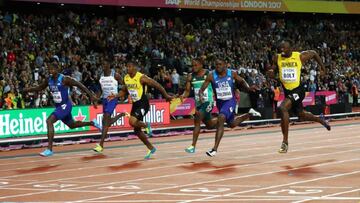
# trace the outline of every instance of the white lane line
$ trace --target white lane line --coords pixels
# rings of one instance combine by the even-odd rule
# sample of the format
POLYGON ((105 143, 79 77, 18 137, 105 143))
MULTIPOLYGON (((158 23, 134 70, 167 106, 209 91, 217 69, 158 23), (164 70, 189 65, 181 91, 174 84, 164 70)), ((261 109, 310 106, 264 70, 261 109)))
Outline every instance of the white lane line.
MULTIPOLYGON (((116 166, 119 164, 103 165, 96 164, 96 166, 85 167, 77 168, 66 169, 50 171, 37 173, 32 173, 16 175, 6 176, 1 177, 4 178, 11 178, 28 176, 41 175, 47 174, 58 173, 74 171, 85 170, 99 168, 112 166, 116 166)), ((230 151, 222 152, 222 154, 232 153, 237 152, 242 152, 255 150, 260 149, 265 149, 270 148, 271 150, 274 146, 265 147, 261 147, 249 148, 249 146, 245 149, 238 147, 235 146, 234 148, 239 148, 241 149, 230 151)), ((203 157, 203 155, 199 154, 195 155, 184 155, 180 157, 175 157, 160 159, 152 160, 152 162, 156 161, 173 160, 181 159, 186 158, 203 157)), ((311 144, 316 143, 318 142, 311 141, 302 143, 298 143, 291 146, 296 146, 311 143, 311 144)), ((121 157, 119 158, 114 158, 104 159, 104 161, 115 160, 120 160, 125 158, 121 157)), ((340 137, 342 138, 338 138, 330 139, 333 141, 341 140, 342 141, 346 138, 340 137)), ((350 137, 348 138, 352 140, 355 138, 360 137, 360 136, 352 136, 354 137, 350 137)), ((321 140, 317 143, 323 143, 323 140, 321 140)), ((319 146, 316 148, 320 148, 323 146, 319 146)), ((243 159, 243 156, 238 157, 243 159)), ((292 150, 292 152, 293 152, 297 150, 292 150)), ((274 153, 272 154, 276 154, 278 153, 274 153)))
MULTIPOLYGON (((37 183, 35 184, 60 181, 64 181, 78 179, 94 177, 102 176, 128 173, 133 172, 137 172, 162 169, 188 165, 191 163, 181 163, 183 164, 170 165, 166 166, 154 167, 142 169, 122 171, 118 172, 110 173, 96 174, 84 176, 80 176, 68 178, 64 178, 48 180, 44 181, 38 181, 33 183, 29 183, 17 184, 11 185, 11 187, 18 186, 27 185, 37 183)), ((176 176, 186 174, 184 175, 212 171, 217 170, 219 169, 213 169, 209 170, 204 170, 192 172, 172 174, 173 175, 157 176, 150 177, 148 178, 140 179, 141 180, 150 180, 158 178, 176 176)), ((257 154, 253 155, 234 157, 237 158, 250 158, 269 155, 278 154, 277 152, 270 152, 272 153, 257 154)), ((336 146, 343 146, 357 144, 359 144, 355 142, 351 142, 349 143, 332 145, 328 145, 322 146, 325 148, 336 146)), ((242 165, 235 168, 264 164, 271 163, 275 161, 269 161, 267 162, 266 162, 251 164, 242 165)), ((350 150, 338 152, 334 152, 330 153, 331 154, 341 154, 343 153, 356 151, 360 150, 360 149, 356 149, 354 150, 350 150)), ((119 182, 112 182, 112 184, 119 183, 125 183, 130 182, 139 181, 139 178, 134 180, 130 180, 119 182)), ((280 161, 293 160, 301 159, 301 157, 294 157, 296 158, 274 160, 276 161, 275 162, 280 161)), ((298 151, 307 151, 313 148, 304 148, 306 149, 301 149, 293 150, 293 152, 298 151)), ((110 183, 105 183, 101 184, 93 185, 86 187, 99 186, 107 185, 110 183)), ((314 155, 306 156, 305 158, 317 157, 320 154, 316 154, 314 155)), ((265 148, 259 148, 263 150, 265 148)), ((329 155, 329 153, 324 154, 329 155)), ((318 148, 319 146, 315 147, 318 148)))
MULTIPOLYGON (((48 182, 55 181, 57 180, 53 180, 49 181, 45 181, 43 182, 48 182)), ((308 147, 307 150, 309 149, 308 147)), ((352 144, 354 144, 353 142, 352 144)), ((299 149, 298 151, 300 151, 299 149)), ((73 179, 72 177, 71 179, 73 179)), ((294 149, 294 151, 295 151, 295 150, 294 149)), ((272 154, 273 154, 273 153, 272 152, 272 154)), ((275 152, 275 154, 276 154, 276 153, 275 152)))
MULTIPOLYGON (((262 173, 254 174, 247 175, 234 177, 201 182, 194 183, 176 186, 173 186, 148 190, 137 192, 135 193, 137 194, 141 194, 149 192, 160 191, 158 190, 172 189, 190 186, 199 185, 210 183, 219 182, 219 181, 232 180, 236 179, 252 177, 261 175, 265 175, 277 173, 281 172, 290 171, 288 170, 278 170, 276 171, 266 172, 262 173)), ((344 150, 343 152, 339 152, 322 154, 318 154, 310 156, 292 158, 287 160, 295 160, 307 158, 312 157, 328 156, 332 154, 344 153, 344 150)), ((186 175, 194 173, 198 173, 199 171, 195 172, 193 172, 178 174, 160 176, 156 177, 147 178, 143 178, 140 180, 148 179, 170 177, 181 175, 186 175)), ((311 166, 313 167, 317 166, 330 165, 339 163, 343 163, 345 161, 336 161, 338 162, 324 163, 311 166)), ((80 201, 75 201, 77 202, 81 202, 93 200, 97 200, 106 198, 108 197, 102 197, 100 198, 92 199, 88 199, 80 201)), ((285 160, 287 159, 283 159, 279 160, 271 161, 265 163, 274 163, 282 161, 287 161, 285 160)), ((239 168, 249 166, 258 165, 260 164, 248 164, 235 168, 239 168)), ((308 168, 306 167, 300 167, 291 169, 292 170, 296 170, 304 168, 308 168)), ((349 161, 359 161, 360 159, 352 159, 350 160, 346 160, 349 161)), ((87 186, 85 187, 78 187, 75 189, 79 189, 89 187, 87 186)), ((122 181, 120 182, 115 182, 116 184, 125 182, 127 181, 122 181)), ((352 151, 360 151, 360 149, 355 149, 357 150, 349 150, 352 151)), ((215 170, 213 169, 211 170, 207 170, 205 171, 210 171, 215 170)), ((116 197, 123 196, 125 195, 120 195, 116 197)))
MULTIPOLYGON (((247 193, 254 192, 271 189, 281 187, 288 186, 296 184, 306 183, 311 182, 328 179, 336 178, 344 176, 354 175, 360 173, 360 170, 356 171, 354 171, 346 173, 337 174, 337 175, 328 176, 317 178, 301 181, 292 182, 284 184, 274 185, 266 187, 259 188, 257 189, 247 190, 239 192, 230 193, 222 195, 218 195, 218 197, 233 197, 231 196, 237 197, 238 194, 242 194, 247 193)), ((358 159, 353 159, 340 161, 329 163, 320 164, 314 165, 311 167, 316 167, 328 165, 343 163, 347 162, 360 161, 359 157, 358 159)), ((183 203, 187 203, 195 201, 202 201, 204 200, 208 201, 207 197, 206 200, 205 198, 203 199, 199 199, 182 202, 183 203)), ((252 175, 250 176, 265 175, 272 174, 275 172, 265 172, 267 173, 257 174, 252 175)), ((306 167, 301 167, 299 168, 289 169, 291 170, 297 170, 303 168, 308 168, 306 167)), ((289 170, 283 170, 281 171, 277 171, 280 172, 289 171, 289 170)), ((236 179, 238 178, 234 178, 232 179, 236 179)))
MULTIPOLYGON (((295 203, 300 203, 309 201, 314 200, 328 200, 329 198, 332 199, 349 200, 351 200, 352 199, 348 199, 346 198, 350 198, 350 197, 332 197, 334 196, 348 193, 360 191, 360 188, 355 189, 351 190, 335 193, 331 194, 322 196, 320 197, 315 197, 311 198, 311 197, 304 200, 296 201, 298 202, 292 202, 295 203)), ((356 199, 354 200, 360 200, 360 197, 351 197, 351 198, 358 198, 356 199)))
MULTIPOLYGON (((328 186, 319 186, 313 185, 315 186, 289 186, 292 188, 313 188, 317 189, 317 188, 332 189, 349 189, 354 187, 344 187, 338 186, 340 187, 328 186)), ((335 175, 334 173, 333 175, 335 175)))

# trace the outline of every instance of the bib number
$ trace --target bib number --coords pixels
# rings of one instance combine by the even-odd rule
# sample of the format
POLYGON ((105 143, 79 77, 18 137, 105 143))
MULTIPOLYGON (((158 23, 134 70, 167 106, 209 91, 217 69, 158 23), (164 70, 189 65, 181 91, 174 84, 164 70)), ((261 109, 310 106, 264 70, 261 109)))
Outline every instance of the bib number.
POLYGON ((295 68, 283 68, 282 71, 282 79, 286 82, 296 82, 297 78, 298 78, 297 73, 295 68))
POLYGON ((232 91, 231 92, 231 87, 218 87, 220 88, 216 88, 217 98, 223 100, 228 100, 232 98, 233 98, 232 91))
MULTIPOLYGON (((200 88, 194 88, 195 99, 196 101, 200 101, 199 92, 200 88)), ((203 101, 206 102, 208 101, 208 90, 206 89, 203 93, 203 101)))
POLYGON ((53 99, 55 103, 61 103, 62 101, 61 92, 52 92, 53 99))
POLYGON ((139 100, 139 96, 137 91, 135 90, 129 90, 129 92, 130 96, 133 101, 138 101, 139 100))

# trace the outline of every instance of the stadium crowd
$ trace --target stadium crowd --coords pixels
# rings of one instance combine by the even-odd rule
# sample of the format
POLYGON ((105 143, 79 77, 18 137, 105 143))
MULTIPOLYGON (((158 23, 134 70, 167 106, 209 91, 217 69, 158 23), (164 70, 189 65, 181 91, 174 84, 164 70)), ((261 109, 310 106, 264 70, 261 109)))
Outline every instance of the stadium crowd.
MULTIPOLYGON (((287 38, 292 40, 297 50, 313 49, 318 52, 329 71, 325 78, 320 78, 316 63, 304 64, 302 79, 308 91, 337 90, 340 100, 350 94, 357 97, 360 79, 360 21, 330 15, 326 16, 318 15, 314 18, 308 15, 302 18, 297 15, 277 15, 267 14, 246 16, 236 15, 223 17, 213 16, 204 17, 194 15, 191 19, 178 16, 164 18, 160 16, 146 17, 139 15, 98 16, 86 13, 66 11, 45 15, 40 12, 31 14, 6 11, 0 11, 0 109, 30 108, 49 106, 52 102, 48 91, 30 94, 22 94, 22 88, 40 84, 46 75, 47 62, 54 57, 62 64, 64 75, 70 75, 94 92, 98 92, 100 87, 98 81, 101 74, 103 60, 110 60, 114 69, 123 76, 126 72, 125 65, 126 59, 130 57, 138 62, 141 71, 155 79, 168 90, 176 94, 182 89, 185 76, 191 69, 191 58, 201 56, 205 58, 205 66, 212 69, 215 57, 223 57, 228 63, 228 67, 234 69, 252 85, 256 85, 273 98, 272 92, 279 84, 266 79, 265 71, 271 66, 272 55, 276 52, 276 46, 281 39, 287 38)), ((89 104, 89 98, 76 89, 71 93, 73 102, 78 105, 89 104)), ((151 90, 151 98, 161 98, 158 92, 151 90)), ((253 95, 256 105, 259 93, 253 95)))

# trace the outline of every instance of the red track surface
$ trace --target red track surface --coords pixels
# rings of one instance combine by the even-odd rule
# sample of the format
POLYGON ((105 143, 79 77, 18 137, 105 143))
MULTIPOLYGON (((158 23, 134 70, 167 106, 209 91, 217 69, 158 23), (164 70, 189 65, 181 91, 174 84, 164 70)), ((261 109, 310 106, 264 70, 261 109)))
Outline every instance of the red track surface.
POLYGON ((186 154, 183 149, 191 143, 191 135, 155 138, 151 139, 159 149, 152 160, 143 160, 146 150, 139 140, 122 141, 106 143, 106 148, 103 155, 98 155, 90 151, 94 144, 88 144, 56 147, 54 157, 45 158, 34 155, 42 149, 27 149, 0 153, 0 202, 147 202, 302 202, 360 202, 360 124, 355 121, 332 122, 333 128, 330 133, 317 124, 291 126, 290 138, 290 151, 286 154, 278 154, 277 150, 281 142, 281 132, 279 127, 226 131, 216 157, 210 158, 205 155, 205 151, 212 147, 214 133, 201 133, 196 154, 186 154))

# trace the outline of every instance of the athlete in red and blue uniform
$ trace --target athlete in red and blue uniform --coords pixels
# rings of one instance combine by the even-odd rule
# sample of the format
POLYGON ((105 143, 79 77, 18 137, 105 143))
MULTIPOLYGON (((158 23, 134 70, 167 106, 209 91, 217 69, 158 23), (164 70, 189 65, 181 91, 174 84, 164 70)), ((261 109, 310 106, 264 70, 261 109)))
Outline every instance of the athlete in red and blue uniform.
POLYGON ((226 67, 225 61, 221 59, 216 59, 216 69, 208 76, 200 89, 199 93, 199 97, 203 99, 203 93, 204 91, 210 83, 215 91, 216 101, 216 105, 219 111, 217 122, 217 128, 214 147, 210 150, 206 152, 207 155, 212 157, 215 156, 222 137, 224 133, 224 123, 226 122, 231 129, 237 126, 242 122, 247 119, 251 116, 261 116, 260 113, 251 108, 248 113, 235 117, 235 113, 236 103, 234 91, 235 89, 235 82, 239 84, 244 90, 248 92, 257 90, 255 87, 249 87, 245 80, 239 76, 236 72, 231 70, 226 67))
POLYGON ((69 95, 70 87, 75 86, 79 88, 84 92, 85 92, 89 95, 92 102, 97 100, 96 96, 91 92, 81 83, 68 76, 64 76, 63 74, 59 73, 60 67, 57 61, 53 61, 53 62, 49 64, 49 76, 38 86, 30 88, 25 88, 22 92, 31 92, 44 90, 48 85, 55 104, 55 109, 53 113, 47 118, 47 129, 48 143, 48 148, 39 154, 42 156, 48 157, 53 155, 53 147, 54 127, 54 123, 60 120, 67 125, 70 129, 86 126, 92 126, 100 128, 99 124, 92 121, 90 122, 74 121, 71 111, 72 109, 72 102, 69 95))

